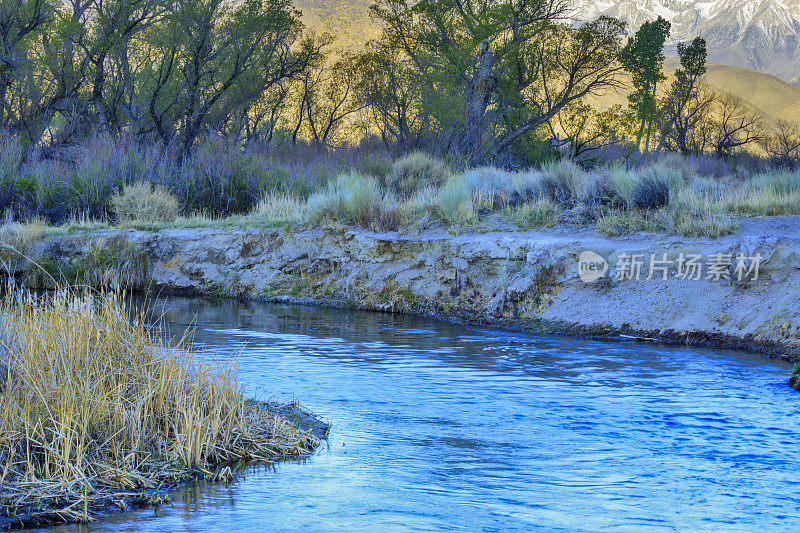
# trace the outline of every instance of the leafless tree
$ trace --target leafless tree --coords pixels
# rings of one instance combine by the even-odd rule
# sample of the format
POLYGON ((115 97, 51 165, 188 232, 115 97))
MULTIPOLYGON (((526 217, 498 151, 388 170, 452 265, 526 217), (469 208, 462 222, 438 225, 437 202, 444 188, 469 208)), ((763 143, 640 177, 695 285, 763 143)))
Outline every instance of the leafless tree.
POLYGON ((736 149, 758 141, 764 138, 764 130, 762 117, 748 109, 746 105, 740 98, 724 92, 714 106, 713 114, 715 125, 713 141, 713 149, 718 156, 727 157, 736 149))
POLYGON ((800 128, 796 125, 784 120, 779 120, 772 129, 762 140, 761 144, 764 149, 778 164, 786 166, 797 166, 800 162, 800 128))

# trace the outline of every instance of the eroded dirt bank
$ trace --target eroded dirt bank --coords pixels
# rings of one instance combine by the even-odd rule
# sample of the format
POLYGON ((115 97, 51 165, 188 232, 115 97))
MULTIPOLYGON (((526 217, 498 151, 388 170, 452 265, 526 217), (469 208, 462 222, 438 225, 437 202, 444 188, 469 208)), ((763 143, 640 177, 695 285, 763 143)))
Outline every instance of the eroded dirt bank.
POLYGON ((16 269, 31 287, 48 287, 59 274, 87 279, 94 284, 119 284, 124 288, 224 295, 249 298, 281 300, 437 316, 453 320, 538 331, 613 337, 624 335, 695 344, 746 348, 794 359, 800 356, 800 224, 794 219, 772 219, 768 222, 751 220, 734 235, 716 240, 646 235, 612 239, 566 229, 544 231, 451 235, 440 230, 412 236, 347 229, 288 232, 280 229, 255 230, 179 229, 155 232, 120 230, 53 236, 37 244, 28 252, 49 274, 29 264, 19 263, 16 269), (587 249, 609 261, 607 276, 588 284, 579 278, 578 259, 587 249), (736 279, 735 262, 739 253, 746 257, 762 256, 757 279, 736 279), (705 267, 700 279, 681 278, 678 262, 681 256, 702 256, 705 267), (636 254, 642 255, 641 279, 617 279, 627 259, 636 254), (710 276, 709 263, 718 253, 733 259, 727 276, 710 276), (667 261, 667 280, 662 269, 648 279, 650 256, 667 261))

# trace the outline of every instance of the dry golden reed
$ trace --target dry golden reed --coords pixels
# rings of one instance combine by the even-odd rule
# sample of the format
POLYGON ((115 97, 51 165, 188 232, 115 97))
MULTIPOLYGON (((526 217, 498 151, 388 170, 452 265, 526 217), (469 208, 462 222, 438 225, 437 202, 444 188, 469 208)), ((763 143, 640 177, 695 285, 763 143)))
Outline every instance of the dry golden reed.
POLYGON ((161 497, 158 489, 198 475, 220 477, 211 470, 224 471, 223 478, 231 474, 227 465, 240 460, 268 460, 311 453, 318 441, 308 432, 302 431, 264 405, 246 400, 238 382, 235 361, 213 367, 192 358, 184 340, 172 344, 164 340, 140 317, 131 319, 116 295, 77 295, 63 289, 41 301, 28 294, 13 293, 0 304, 0 519, 5 525, 91 520, 92 511, 111 504, 124 508, 132 503, 142 504, 161 497))

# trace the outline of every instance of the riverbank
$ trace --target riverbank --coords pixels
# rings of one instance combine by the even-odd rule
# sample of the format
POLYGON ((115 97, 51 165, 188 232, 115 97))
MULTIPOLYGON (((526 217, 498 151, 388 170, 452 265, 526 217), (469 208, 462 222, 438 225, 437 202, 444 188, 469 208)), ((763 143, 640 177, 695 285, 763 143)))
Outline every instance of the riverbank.
POLYGON ((56 278, 135 290, 215 295, 418 314, 462 322, 530 331, 750 349, 790 359, 800 359, 800 223, 797 216, 743 219, 736 234, 715 238, 693 238, 642 233, 613 239, 591 230, 567 227, 536 231, 450 234, 440 229, 417 234, 381 233, 345 228, 292 231, 280 229, 168 229, 160 231, 108 230, 50 236, 32 244, 27 254, 37 265, 21 260, 13 268, 30 287, 47 288, 56 278), (588 251, 606 263, 605 276, 588 284, 580 277, 579 260, 588 251), (700 269, 689 269, 687 261, 699 264, 700 269))
POLYGON ((65 522, 91 522, 98 514, 169 502, 169 493, 183 483, 198 479, 225 481, 232 479, 240 464, 304 457, 313 452, 326 430, 325 425, 297 404, 283 405, 246 400, 233 361, 210 362, 194 360, 186 337, 174 344, 149 327, 140 313, 131 319, 115 295, 78 295, 60 290, 41 301, 23 293, 8 294, 0 305, 0 360, 3 366, 0 402, 0 522, 2 529, 65 522))

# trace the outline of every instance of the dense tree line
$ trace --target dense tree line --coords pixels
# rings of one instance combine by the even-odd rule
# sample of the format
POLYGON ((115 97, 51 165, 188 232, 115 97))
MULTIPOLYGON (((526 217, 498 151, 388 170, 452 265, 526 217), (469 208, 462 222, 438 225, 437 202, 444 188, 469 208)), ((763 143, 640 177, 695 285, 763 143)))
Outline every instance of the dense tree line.
POLYGON ((156 139, 177 147, 186 154, 204 131, 233 132, 257 130, 264 119, 269 96, 302 73, 320 56, 324 42, 305 35, 299 13, 288 0, 246 0, 239 2, 211 0, 9 0, 0 6, 0 125, 32 142, 64 143, 93 131, 117 132, 127 130, 137 137, 156 139))
POLYGON ((28 143, 53 149, 97 133, 126 134, 142 142, 160 142, 185 159, 201 136, 215 134, 243 142, 309 142, 329 147, 370 137, 399 150, 422 147, 474 163, 487 160, 508 165, 531 161, 562 147, 573 158, 614 143, 636 150, 673 150, 685 153, 714 152, 724 156, 757 141, 776 158, 793 158, 798 152, 797 132, 786 123, 767 135, 761 120, 734 97, 716 94, 702 83, 707 53, 702 38, 678 46, 681 66, 666 89, 662 62, 670 24, 662 18, 646 23, 628 39, 624 22, 605 17, 579 25, 572 24, 568 0, 381 0, 371 10, 383 28, 381 37, 356 54, 336 54, 330 36, 310 34, 300 21, 300 12, 287 0, 6 0, 0 6, 0 126, 28 143), (588 102, 632 83, 628 108, 593 109, 588 102))

